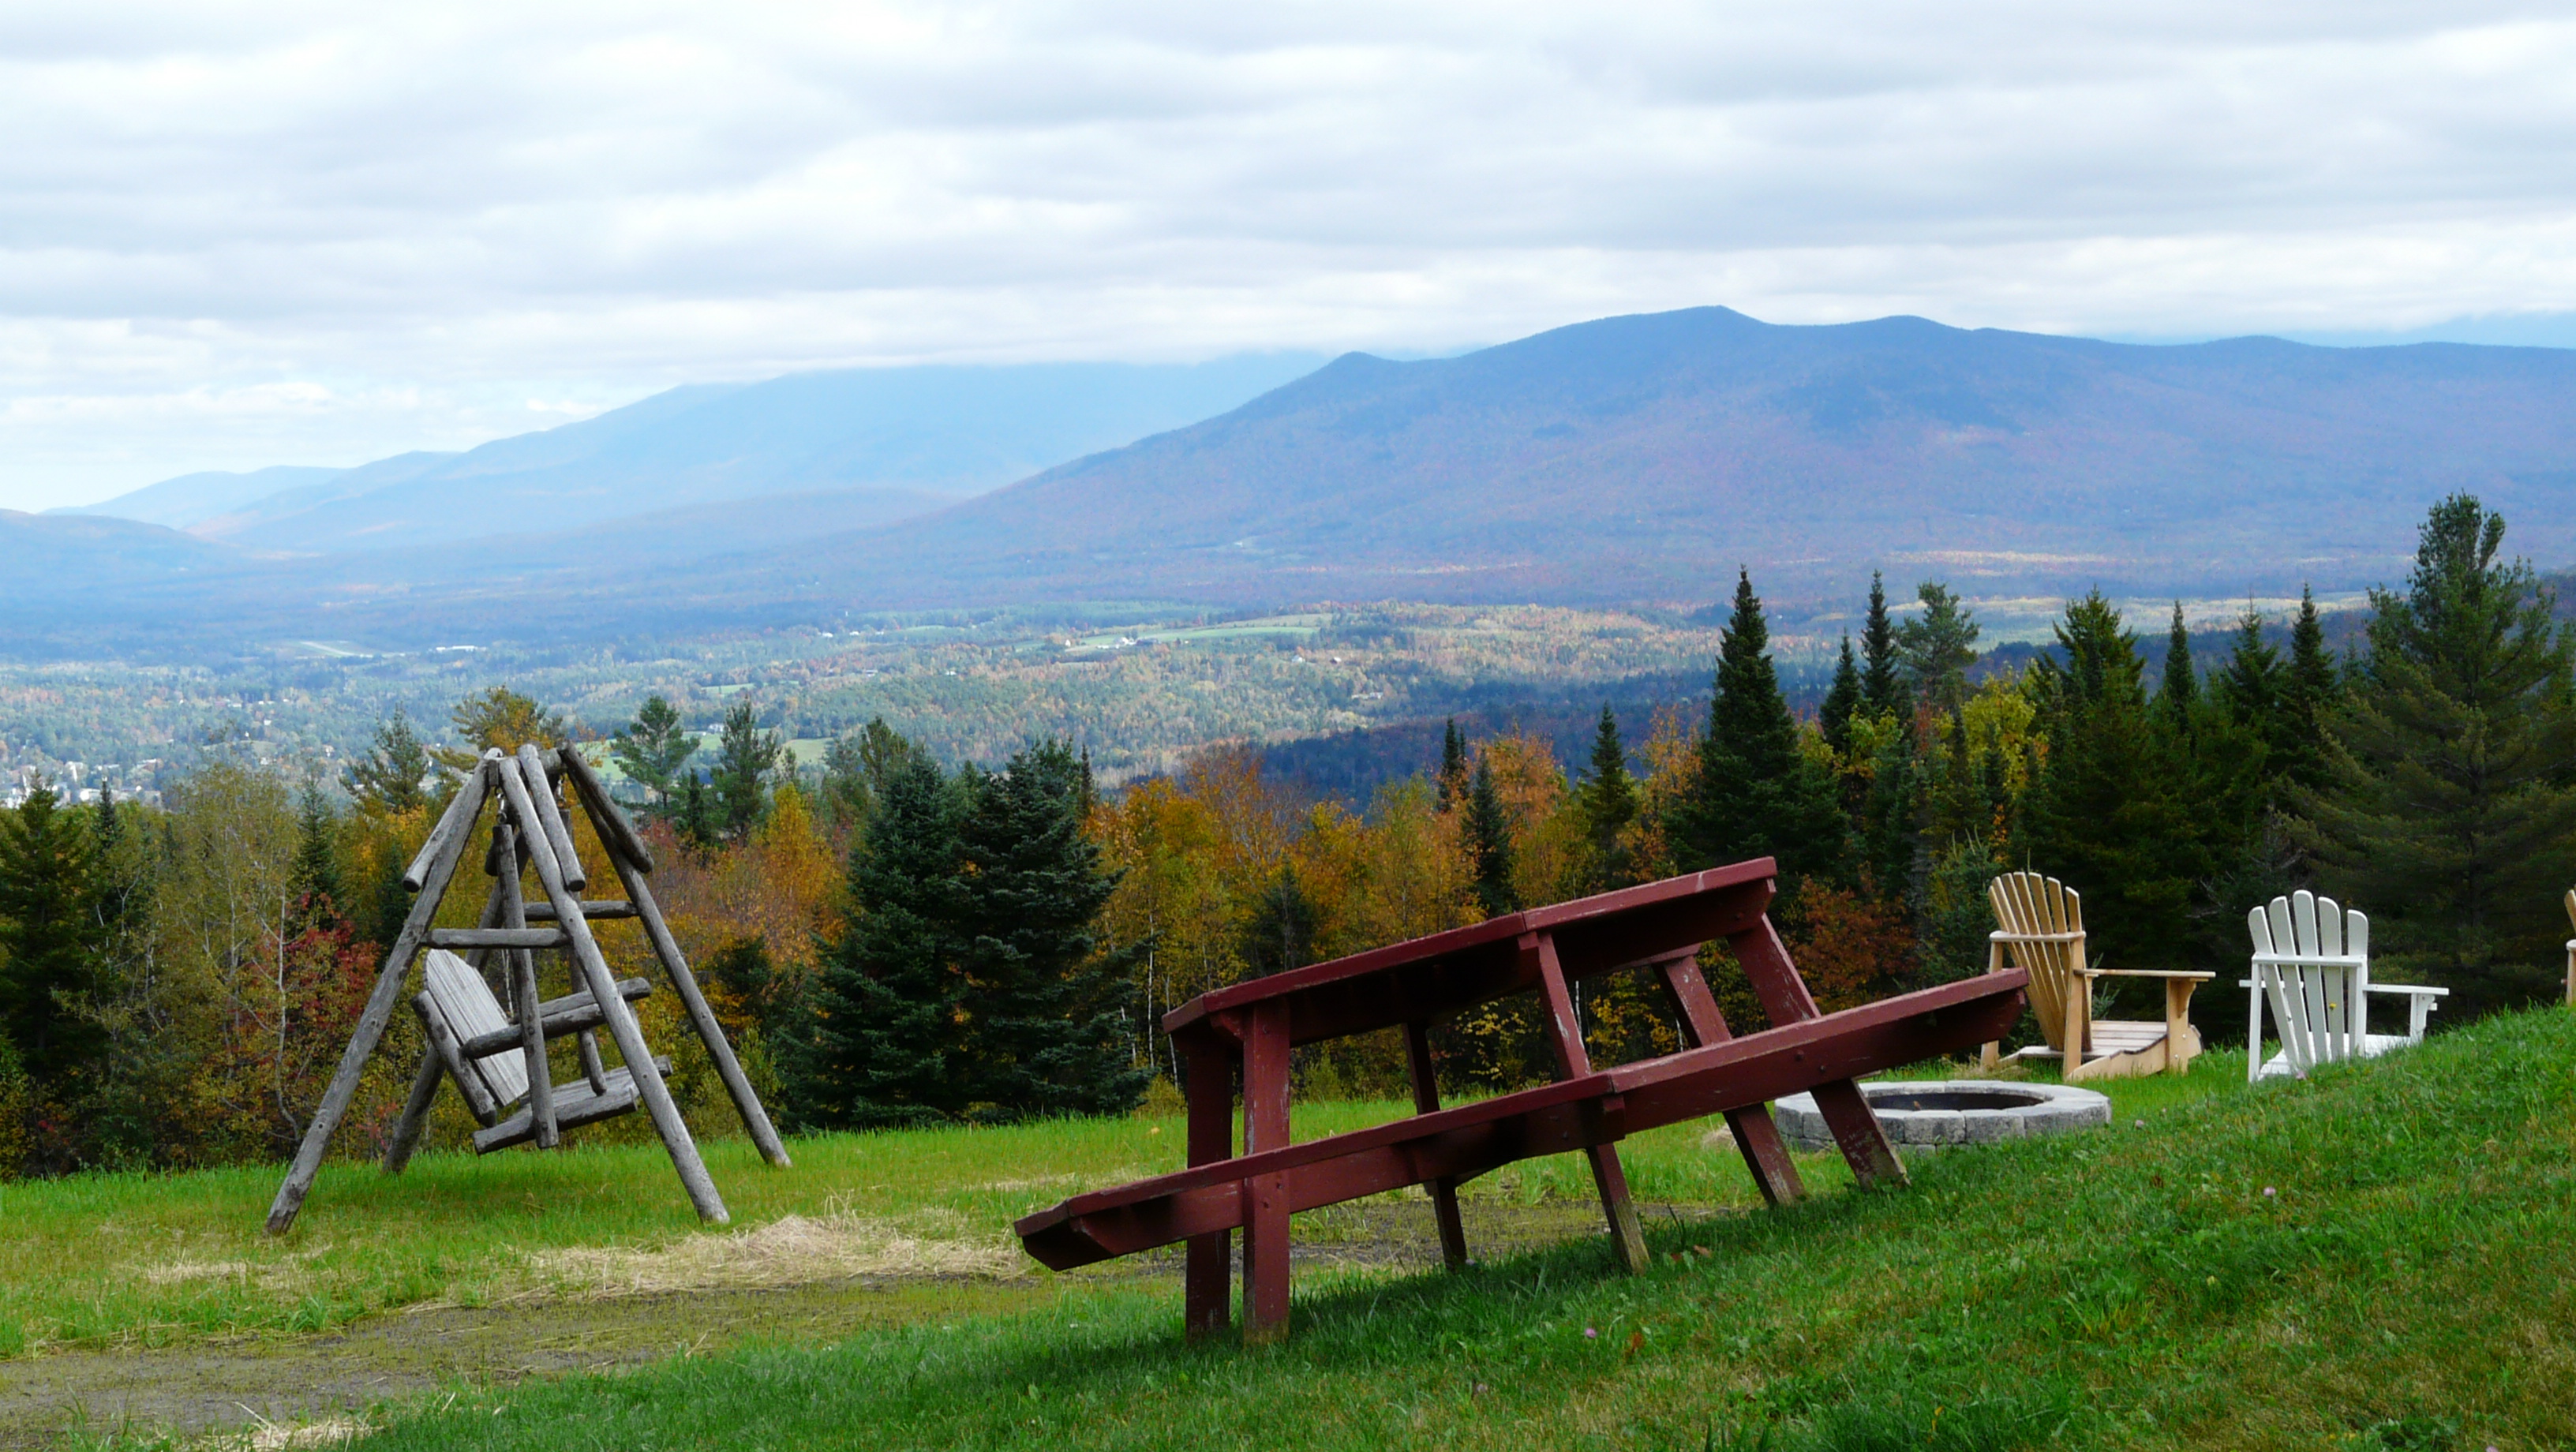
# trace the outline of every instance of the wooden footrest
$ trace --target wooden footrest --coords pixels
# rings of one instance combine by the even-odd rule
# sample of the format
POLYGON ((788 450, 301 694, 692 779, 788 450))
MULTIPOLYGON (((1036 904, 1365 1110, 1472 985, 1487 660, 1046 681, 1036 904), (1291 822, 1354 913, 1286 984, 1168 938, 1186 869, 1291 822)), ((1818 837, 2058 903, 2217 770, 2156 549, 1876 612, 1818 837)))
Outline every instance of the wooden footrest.
POLYGON ((2022 1013, 2026 973, 2013 968, 1739 1038, 1286 1148, 1227 1159, 1069 1199, 1015 1223, 1029 1254, 1059 1271, 1243 1225, 1242 1185, 1260 1176, 1284 1175, 1292 1213, 1439 1179, 1457 1181, 1522 1159, 1607 1144, 1643 1130, 1737 1110, 1947 1053, 1967 1051, 2008 1031, 2022 1013))
MULTIPOLYGON (((553 1111, 558 1128, 567 1129, 602 1120, 633 1110, 639 1100, 630 1069, 622 1067, 608 1071, 603 1077, 604 1092, 595 1092, 587 1080, 580 1079, 553 1089, 553 1111)), ((534 1140, 533 1112, 523 1106, 513 1117, 473 1135, 475 1152, 482 1154, 534 1140)), ((672 1070, 668 1058, 656 1058, 657 1069, 666 1078, 672 1070)))

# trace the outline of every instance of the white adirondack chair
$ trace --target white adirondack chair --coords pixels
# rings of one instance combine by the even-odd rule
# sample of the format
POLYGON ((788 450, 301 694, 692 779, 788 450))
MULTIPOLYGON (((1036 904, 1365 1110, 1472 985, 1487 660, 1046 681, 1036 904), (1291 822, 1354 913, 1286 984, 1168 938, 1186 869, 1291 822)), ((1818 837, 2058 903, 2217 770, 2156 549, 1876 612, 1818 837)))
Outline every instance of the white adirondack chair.
POLYGON ((2427 1017, 2447 988, 2374 984, 2369 981, 2368 918, 2360 910, 2340 908, 2333 900, 2302 890, 2249 911, 2253 977, 2238 986, 2250 988, 2248 1077, 2305 1076, 2319 1064, 2371 1056, 2422 1041, 2427 1017), (2402 1035, 2373 1035, 2367 1031, 2368 999, 2374 993, 2409 997, 2408 1031, 2402 1035), (2280 1035, 2282 1050, 2266 1063, 2261 1057, 2263 1018, 2267 1003, 2280 1035))

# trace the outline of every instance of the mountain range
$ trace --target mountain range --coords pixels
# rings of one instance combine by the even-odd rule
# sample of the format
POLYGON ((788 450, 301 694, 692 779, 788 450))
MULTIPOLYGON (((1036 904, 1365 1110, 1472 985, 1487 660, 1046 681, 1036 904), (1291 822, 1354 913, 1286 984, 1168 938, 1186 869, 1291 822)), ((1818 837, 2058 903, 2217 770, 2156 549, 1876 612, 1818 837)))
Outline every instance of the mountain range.
POLYGON ((1740 565, 1772 596, 1857 595, 1874 567, 1899 582, 1942 575, 1973 594, 2294 592, 2399 579, 2427 505, 2453 489, 2475 490, 2513 523, 2508 548, 2549 566, 2576 559, 2576 350, 2441 344, 2331 349, 2260 338, 2161 347, 1937 325, 1917 318, 1787 327, 1707 308, 1585 323, 1452 358, 1400 362, 1354 353, 1263 390, 1255 369, 1226 374, 1236 395, 1193 421, 1149 417, 1111 373, 1018 373, 930 428, 914 426, 955 379, 827 374, 672 393, 596 419, 450 456, 409 456, 239 499, 193 475, 122 500, 128 513, 187 519, 187 532, 80 516, 0 516, 0 560, 49 558, 51 586, 0 585, 0 616, 24 650, 119 649, 136 631, 345 638, 398 646, 429 638, 671 633, 830 620, 851 613, 1128 599, 1240 607, 1373 598, 1692 604, 1723 596, 1740 565))

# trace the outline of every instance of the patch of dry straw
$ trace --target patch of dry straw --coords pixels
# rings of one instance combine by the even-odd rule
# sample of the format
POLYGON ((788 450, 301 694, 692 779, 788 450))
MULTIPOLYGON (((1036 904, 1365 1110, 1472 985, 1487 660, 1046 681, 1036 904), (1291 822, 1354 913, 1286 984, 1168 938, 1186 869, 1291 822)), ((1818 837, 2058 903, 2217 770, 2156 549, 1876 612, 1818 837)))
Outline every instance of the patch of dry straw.
POLYGON ((1027 1260, 1016 1245, 918 1234, 885 1220, 839 1211, 813 1218, 792 1214, 770 1224, 725 1234, 696 1235, 659 1248, 575 1247, 529 1252, 529 1269, 557 1292, 607 1297, 715 1289, 783 1287, 864 1276, 964 1276, 1004 1278, 1026 1274, 1027 1260))

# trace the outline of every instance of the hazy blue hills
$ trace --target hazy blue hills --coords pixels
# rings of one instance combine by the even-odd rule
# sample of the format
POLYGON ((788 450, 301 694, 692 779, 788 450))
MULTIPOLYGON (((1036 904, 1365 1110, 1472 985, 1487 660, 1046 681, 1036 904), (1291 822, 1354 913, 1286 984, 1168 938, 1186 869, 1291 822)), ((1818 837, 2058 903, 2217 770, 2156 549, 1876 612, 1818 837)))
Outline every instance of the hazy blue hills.
POLYGON ((1707 599, 1744 563, 1775 588, 1855 588, 1874 564, 2009 589, 2271 589, 2392 579, 2432 498, 2457 487, 2477 490, 2514 521, 2513 547, 2548 564, 2576 555, 2576 352, 2437 344, 2338 350, 2257 338, 2164 348, 1941 326, 1912 317, 1825 328, 1769 326, 1721 308, 1581 324, 1454 359, 1400 363, 1354 354, 1219 418, 1076 462, 946 511, 818 546, 890 603, 1039 598, 1095 591, 1206 598, 1707 599))
POLYGON ((495 441, 459 454, 412 453, 345 470, 269 469, 246 475, 193 475, 155 485, 83 511, 167 524, 255 551, 398 550, 519 530, 569 531, 649 513, 778 495, 842 493, 859 507, 839 528, 877 525, 892 500, 926 505, 1004 485, 1055 464, 1218 413, 1316 366, 1313 354, 1246 355, 1199 365, 1076 364, 852 369, 791 375, 759 383, 684 386, 578 423, 495 441))
POLYGON ((2426 507, 2446 490, 2475 489, 2513 522, 2508 548, 2548 567, 2576 560, 2576 351, 2441 344, 2343 350, 2257 338, 2155 347, 1943 326, 1909 317, 1830 327, 1773 326, 1716 308, 1590 322, 1454 358, 1402 363, 1355 353, 1261 393, 1265 360, 1191 370, 986 370, 969 391, 934 369, 673 391, 601 418, 451 456, 408 456, 286 490, 206 519, 157 555, 134 539, 62 541, 52 580, 0 584, 0 623, 27 649, 113 648, 134 621, 232 638, 444 639, 637 636, 832 620, 857 612, 1124 600, 1243 606, 1384 598, 1700 604, 1725 594, 1739 562, 1780 602, 1857 596, 1875 566, 1900 585, 1938 574, 1977 594, 2292 592, 2398 580, 2426 507), (94 550, 111 552, 96 589, 66 596, 94 550), (1204 385, 1211 415, 1174 427, 1169 415, 1204 385), (959 498, 1038 461, 1020 482, 959 498))

